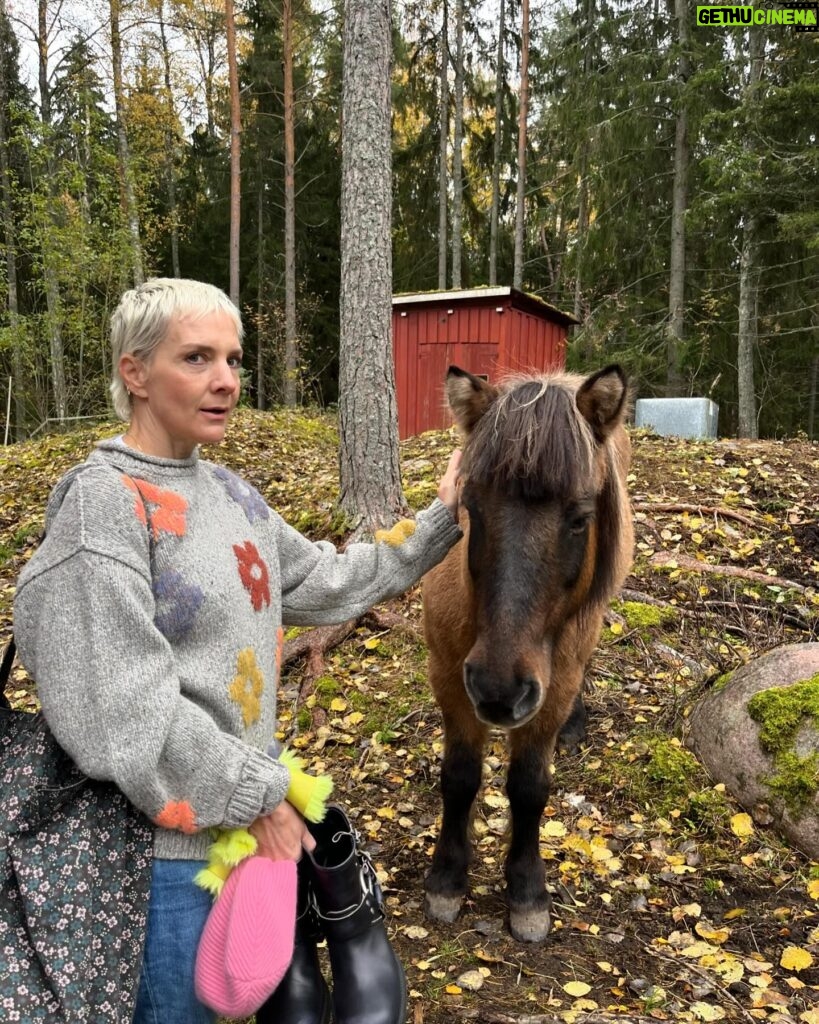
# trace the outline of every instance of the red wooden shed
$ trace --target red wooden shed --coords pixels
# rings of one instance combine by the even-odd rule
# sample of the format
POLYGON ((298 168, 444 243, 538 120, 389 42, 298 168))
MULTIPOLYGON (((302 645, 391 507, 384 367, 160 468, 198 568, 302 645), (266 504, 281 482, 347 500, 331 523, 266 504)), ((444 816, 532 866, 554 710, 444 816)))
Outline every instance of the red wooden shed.
POLYGON ((446 427, 452 423, 444 399, 444 380, 450 364, 493 381, 506 372, 539 372, 564 367, 567 327, 578 322, 573 315, 563 312, 536 296, 508 287, 488 287, 469 290, 397 295, 393 297, 392 324, 400 439, 428 430, 446 427))

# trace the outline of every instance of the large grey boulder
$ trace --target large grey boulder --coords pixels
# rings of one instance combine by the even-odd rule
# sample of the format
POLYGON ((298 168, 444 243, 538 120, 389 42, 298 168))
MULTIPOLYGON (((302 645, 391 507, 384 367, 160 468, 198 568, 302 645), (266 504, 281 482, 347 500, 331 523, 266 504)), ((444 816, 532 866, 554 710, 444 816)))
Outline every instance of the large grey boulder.
POLYGON ((819 642, 778 647, 737 670, 700 701, 690 716, 687 742, 715 780, 722 783, 747 811, 761 823, 773 822, 791 844, 814 860, 819 860, 819 642))

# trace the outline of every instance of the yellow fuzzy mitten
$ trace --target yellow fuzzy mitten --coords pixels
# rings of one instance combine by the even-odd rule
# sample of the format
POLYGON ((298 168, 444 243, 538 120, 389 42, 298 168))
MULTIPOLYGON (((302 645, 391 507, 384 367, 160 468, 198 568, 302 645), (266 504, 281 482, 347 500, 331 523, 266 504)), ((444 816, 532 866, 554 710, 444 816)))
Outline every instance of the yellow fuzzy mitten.
MULTIPOLYGON (((246 829, 217 829, 215 841, 208 850, 208 865, 199 871, 194 879, 195 883, 216 897, 221 891, 233 868, 257 851, 257 841, 246 829)), ((292 752, 284 750, 279 757, 279 762, 289 769, 290 775, 290 784, 285 798, 309 821, 316 823, 324 818, 326 811, 326 802, 333 788, 332 778, 324 775, 312 776, 303 771, 304 761, 292 752)))
POLYGON ((303 771, 304 761, 291 751, 283 750, 278 760, 290 770, 291 779, 286 798, 309 822, 316 823, 322 821, 326 813, 326 803, 333 789, 333 781, 328 775, 311 776, 303 771))

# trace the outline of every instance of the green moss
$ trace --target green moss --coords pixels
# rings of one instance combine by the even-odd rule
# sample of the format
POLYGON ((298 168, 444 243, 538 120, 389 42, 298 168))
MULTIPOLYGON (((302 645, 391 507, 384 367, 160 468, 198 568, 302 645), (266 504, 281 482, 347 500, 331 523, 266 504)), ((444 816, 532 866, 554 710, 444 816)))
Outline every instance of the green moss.
POLYGON ((728 683, 732 676, 731 672, 720 675, 713 684, 713 692, 716 693, 720 692, 728 683))
POLYGON ((791 748, 796 735, 804 720, 810 718, 819 725, 819 673, 811 678, 785 687, 774 687, 756 694, 748 701, 748 711, 754 721, 760 725, 760 743, 766 751, 775 755, 791 748))
POLYGON ((668 609, 646 604, 639 602, 624 601, 614 603, 613 609, 625 619, 629 629, 645 629, 655 627, 660 627, 675 619, 677 613, 672 609, 668 609))
POLYGON ((312 723, 312 716, 308 708, 303 708, 298 711, 296 720, 298 726, 299 732, 306 732, 310 727, 312 723))
POLYGON ((634 800, 642 807, 649 806, 654 814, 666 816, 675 811, 695 828, 707 830, 722 827, 728 815, 728 808, 724 796, 714 789, 694 755, 672 739, 650 735, 636 736, 628 750, 613 750, 611 759, 604 769, 607 783, 622 790, 627 789, 634 800))
POLYGON ((801 758, 793 748, 799 729, 809 721, 819 728, 819 672, 811 678, 783 687, 775 687, 755 694, 748 703, 748 713, 760 726, 759 741, 763 749, 773 756, 775 772, 762 780, 786 805, 793 814, 799 815, 811 802, 819 789, 819 751, 801 758))
POLYGON ((777 758, 776 763, 779 772, 764 780, 774 794, 784 801, 791 812, 797 815, 809 805, 819 788, 819 751, 802 758, 793 751, 781 753, 777 758))
POLYGON ((314 685, 314 690, 317 696, 321 698, 327 697, 331 698, 339 694, 340 690, 340 686, 336 679, 329 675, 325 675, 317 679, 314 685))

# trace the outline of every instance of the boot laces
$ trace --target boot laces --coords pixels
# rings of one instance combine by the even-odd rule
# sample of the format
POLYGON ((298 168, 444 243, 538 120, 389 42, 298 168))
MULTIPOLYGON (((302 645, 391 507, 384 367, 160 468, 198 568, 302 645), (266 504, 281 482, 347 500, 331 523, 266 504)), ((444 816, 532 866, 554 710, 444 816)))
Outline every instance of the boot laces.
MULTIPOLYGON (((314 907, 319 916, 325 920, 332 921, 342 921, 354 916, 368 901, 370 897, 375 897, 378 913, 383 919, 383 895, 370 854, 360 846, 361 838, 360 834, 354 827, 352 831, 354 838, 354 852, 359 862, 359 879, 362 896, 357 904, 339 911, 321 911, 315 901, 314 907)), ((335 842, 340 838, 351 834, 345 831, 340 831, 333 836, 331 841, 335 842)))

